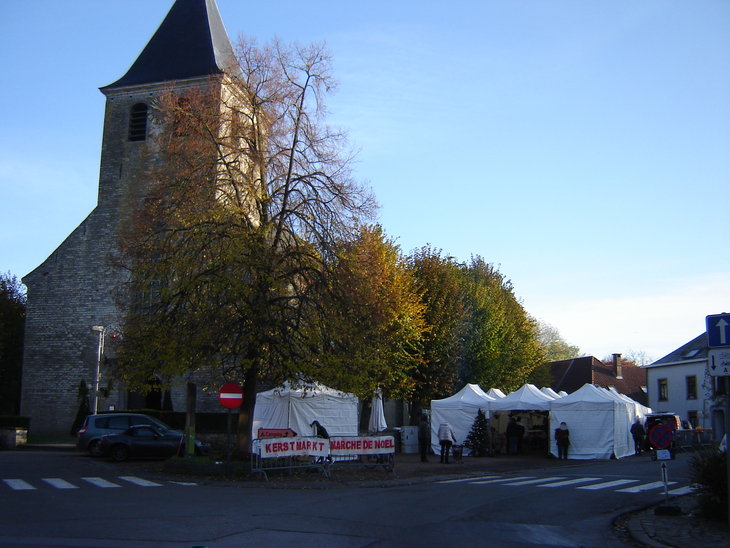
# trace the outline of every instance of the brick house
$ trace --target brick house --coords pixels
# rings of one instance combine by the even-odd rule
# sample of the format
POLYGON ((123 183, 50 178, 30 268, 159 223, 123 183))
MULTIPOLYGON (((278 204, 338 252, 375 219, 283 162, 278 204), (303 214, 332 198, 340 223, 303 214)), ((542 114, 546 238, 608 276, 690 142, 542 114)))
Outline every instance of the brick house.
POLYGON ((586 383, 595 385, 605 388, 613 388, 617 391, 644 405, 648 405, 646 370, 639 367, 622 363, 620 354, 614 354, 612 364, 607 364, 593 356, 586 356, 572 359, 548 362, 552 381, 551 388, 556 391, 564 391, 570 393, 577 390, 586 383))

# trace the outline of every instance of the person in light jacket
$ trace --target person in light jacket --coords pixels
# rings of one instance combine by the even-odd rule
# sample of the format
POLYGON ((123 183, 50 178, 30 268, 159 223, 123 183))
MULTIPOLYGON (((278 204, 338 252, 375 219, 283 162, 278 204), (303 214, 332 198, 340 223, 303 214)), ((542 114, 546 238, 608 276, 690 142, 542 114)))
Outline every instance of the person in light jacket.
POLYGON ((441 461, 439 462, 449 464, 449 455, 452 445, 457 442, 452 429, 448 421, 440 424, 438 432, 438 436, 441 449, 441 461))

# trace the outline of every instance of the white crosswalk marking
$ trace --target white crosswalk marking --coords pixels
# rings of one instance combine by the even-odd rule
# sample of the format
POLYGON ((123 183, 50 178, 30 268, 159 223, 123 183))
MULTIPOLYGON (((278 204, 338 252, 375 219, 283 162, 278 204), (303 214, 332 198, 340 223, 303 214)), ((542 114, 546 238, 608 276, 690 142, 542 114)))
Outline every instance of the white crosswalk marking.
POLYGON ((491 475, 486 476, 461 478, 450 480, 442 480, 435 483, 442 484, 461 483, 478 481, 479 480, 483 480, 497 478, 501 476, 491 475))
POLYGON ((139 486, 146 487, 155 487, 162 486, 161 484, 147 480, 134 476, 120 476, 119 478, 123 480, 139 486))
MULTIPOLYGON (((618 490, 619 492, 636 493, 643 491, 660 488, 664 486, 664 484, 661 480, 656 482, 653 482, 618 490)), ((678 482, 667 482, 667 485, 674 485, 678 482)))
POLYGON ((44 482, 45 482, 54 487, 60 489, 78 489, 78 486, 74 485, 63 479, 59 478, 42 478, 44 482))
POLYGON ((98 477, 82 477, 81 479, 98 487, 105 488, 116 488, 121 487, 120 485, 113 483, 98 477))
MULTIPOLYGON (((527 486, 553 488, 573 486, 577 489, 593 491, 604 490, 611 490, 624 493, 638 493, 649 490, 663 488, 664 483, 660 481, 616 489, 618 487, 636 483, 642 480, 626 478, 607 480, 607 478, 593 477, 582 477, 570 479, 559 476, 544 477, 522 476, 507 477, 495 475, 491 476, 471 477, 437 481, 441 484, 454 483, 467 483, 471 485, 482 485, 527 486)), ((668 493, 674 495, 682 495, 695 491, 690 485, 669 490, 668 493)), ((676 485, 677 482, 668 482, 668 485, 676 485)))
POLYGON ((669 494, 676 495, 682 495, 691 493, 695 491, 695 489, 691 486, 687 486, 683 487, 674 489, 668 491, 669 494))
POLYGON ((11 489, 16 490, 35 490, 36 488, 23 480, 19 479, 3 479, 2 481, 8 485, 11 489))
POLYGON ((626 479, 620 479, 618 480, 610 481, 601 483, 584 486, 577 487, 577 489, 589 490, 593 490, 606 489, 608 488, 635 482, 640 480, 626 479))
POLYGON ((505 485, 514 486, 533 485, 538 483, 547 482, 564 479, 564 477, 547 477, 543 478, 531 479, 513 482, 503 484, 505 485))
POLYGON ((550 483, 537 485, 537 487, 555 488, 560 487, 579 484, 580 483, 585 483, 602 479, 603 478, 589 477, 583 477, 570 480, 561 481, 550 483))
POLYGON ((477 481, 471 482, 476 485, 480 485, 505 482, 521 480, 532 479, 535 477, 531 476, 523 476, 521 477, 513 477, 494 479, 487 480, 481 481, 477 481))

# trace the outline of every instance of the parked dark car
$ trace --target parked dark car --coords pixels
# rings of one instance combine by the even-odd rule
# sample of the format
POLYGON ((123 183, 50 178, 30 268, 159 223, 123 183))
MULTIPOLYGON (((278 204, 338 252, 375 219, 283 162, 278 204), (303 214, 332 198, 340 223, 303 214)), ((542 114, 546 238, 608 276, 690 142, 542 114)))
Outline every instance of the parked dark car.
POLYGON ((153 417, 138 413, 103 413, 105 414, 88 415, 82 427, 77 433, 78 438, 77 443, 77 448, 81 451, 88 451, 93 457, 98 457, 102 454, 98 443, 103 435, 110 434, 120 433, 126 430, 131 426, 140 425, 150 425, 162 430, 171 430, 168 426, 153 417))
MULTIPOLYGON (((181 432, 174 430, 162 430, 152 425, 137 425, 129 428, 121 433, 102 436, 99 446, 102 455, 107 456, 118 462, 132 458, 147 459, 165 459, 184 452, 184 437, 181 432)), ((195 440, 195 455, 204 455, 208 453, 209 448, 208 444, 195 440)))

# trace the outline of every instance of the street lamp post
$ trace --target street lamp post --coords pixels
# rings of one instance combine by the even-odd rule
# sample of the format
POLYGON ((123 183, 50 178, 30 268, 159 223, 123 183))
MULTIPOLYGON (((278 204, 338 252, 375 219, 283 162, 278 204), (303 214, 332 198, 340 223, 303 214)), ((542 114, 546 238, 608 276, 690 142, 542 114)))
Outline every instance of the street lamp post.
POLYGON ((93 400, 92 410, 93 414, 98 414, 99 393, 99 389, 101 370, 101 362, 104 349, 104 341, 106 330, 105 326, 91 326, 91 331, 99 333, 99 338, 97 352, 96 368, 94 377, 93 400))

